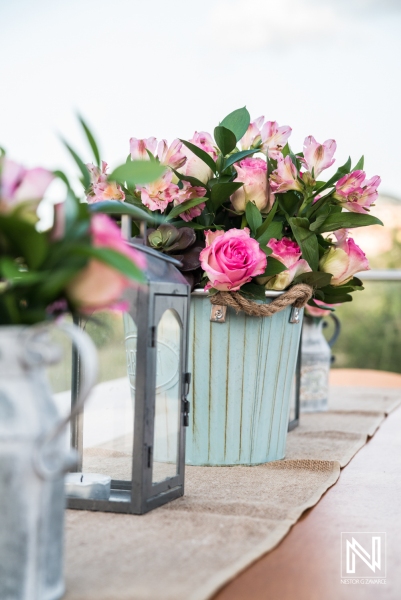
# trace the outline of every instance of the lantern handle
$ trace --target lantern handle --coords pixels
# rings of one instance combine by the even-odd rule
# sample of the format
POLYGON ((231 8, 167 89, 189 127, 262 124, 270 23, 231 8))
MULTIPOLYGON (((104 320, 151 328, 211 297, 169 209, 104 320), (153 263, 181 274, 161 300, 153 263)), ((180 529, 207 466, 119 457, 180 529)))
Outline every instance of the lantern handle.
MULTIPOLYGON (((64 323, 59 323, 55 326, 67 335, 72 341, 81 357, 82 367, 79 393, 71 412, 57 423, 50 432, 43 435, 37 440, 33 454, 33 466, 38 476, 47 481, 60 477, 64 473, 68 472, 77 461, 77 451, 70 452, 66 457, 64 452, 62 456, 55 456, 51 443, 61 434, 73 418, 81 411, 86 400, 97 381, 98 371, 97 350, 89 335, 74 324, 64 323)), ((47 331, 48 327, 34 327, 28 334, 26 341, 24 361, 29 368, 39 364, 53 364, 59 361, 59 355, 54 356, 54 349, 44 345, 40 339, 41 335, 47 331)))

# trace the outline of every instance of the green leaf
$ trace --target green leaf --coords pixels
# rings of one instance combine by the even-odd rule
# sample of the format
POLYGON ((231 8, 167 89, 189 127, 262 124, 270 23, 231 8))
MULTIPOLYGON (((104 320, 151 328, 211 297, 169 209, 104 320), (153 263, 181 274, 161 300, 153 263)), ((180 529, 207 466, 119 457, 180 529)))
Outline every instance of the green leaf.
POLYGON ((230 166, 246 157, 250 156, 255 153, 259 151, 258 149, 251 149, 249 150, 241 151, 233 154, 225 158, 223 165, 222 171, 224 171, 230 166))
POLYGON ((318 213, 317 211, 317 216, 315 221, 314 222, 310 224, 310 230, 313 231, 318 231, 320 226, 325 222, 330 213, 330 206, 326 203, 318 213))
POLYGON ((199 158, 208 165, 211 170, 215 173, 216 171, 216 165, 214 161, 210 155, 202 149, 188 141, 181 139, 179 140, 199 158))
POLYGON ((151 214, 131 204, 115 200, 110 200, 108 201, 101 201, 88 205, 88 211, 95 213, 129 215, 135 219, 150 222, 159 221, 163 221, 164 219, 155 214, 151 214))
POLYGON ((338 304, 352 301, 353 299, 351 295, 349 294, 345 294, 340 296, 334 295, 330 295, 325 293, 325 297, 324 302, 330 304, 338 304))
POLYGON ((82 160, 68 143, 62 138, 61 139, 65 146, 75 161, 82 174, 82 182, 85 189, 89 188, 91 181, 89 172, 86 166, 82 160))
POLYGON ((265 295, 266 290, 265 290, 264 286, 252 283, 248 283, 243 285, 240 289, 240 293, 241 293, 245 296, 255 299, 264 300, 266 296, 265 295))
POLYGON ((302 251, 302 256, 308 263, 313 271, 317 271, 319 260, 318 241, 316 236, 313 232, 309 231, 309 223, 308 219, 299 217, 293 217, 288 220, 295 238, 302 251))
POLYGON ((167 221, 173 219, 182 213, 189 209, 197 206, 203 203, 207 200, 203 197, 199 198, 194 198, 186 201, 173 208, 166 218, 167 221))
POLYGON ((48 249, 47 235, 45 232, 41 233, 37 231, 34 225, 12 216, 0 216, 0 230, 4 231, 13 247, 13 251, 24 258, 29 268, 34 270, 40 267, 46 256, 48 249))
POLYGON ((260 246, 261 251, 265 253, 266 256, 270 256, 272 253, 273 252, 272 249, 267 246, 260 246))
POLYGON ((258 229, 256 233, 257 240, 265 231, 266 231, 273 219, 277 210, 278 204, 276 201, 263 223, 258 229))
POLYGON ((353 172, 357 170, 363 170, 364 166, 364 155, 362 155, 362 156, 357 163, 354 168, 351 169, 351 172, 353 172))
POLYGON ((260 276, 263 277, 274 276, 288 269, 287 268, 281 261, 280 261, 270 256, 267 260, 267 266, 265 272, 260 276))
POLYGON ((69 189, 71 187, 68 179, 64 172, 60 170, 57 170, 53 171, 54 176, 62 180, 69 189))
POLYGON ((354 228, 372 225, 384 225, 378 218, 368 214, 364 214, 348 212, 342 212, 337 214, 330 214, 319 229, 320 233, 336 231, 336 230, 344 228, 354 228))
POLYGON ((127 277, 140 283, 146 283, 146 277, 140 268, 128 257, 112 249, 102 247, 80 246, 75 246, 72 250, 72 252, 83 256, 88 256, 106 264, 120 272, 127 277))
POLYGON ((211 189, 211 198, 213 209, 215 212, 219 206, 225 201, 229 199, 232 194, 241 187, 244 185, 240 182, 230 182, 228 183, 218 183, 214 185, 211 189))
POLYGON ((280 207, 283 211, 285 213, 290 217, 295 215, 298 209, 302 202, 302 198, 301 198, 293 191, 288 191, 281 194, 277 194, 276 197, 280 207))
POLYGON ((250 115, 246 107, 244 107, 234 111, 228 115, 221 121, 220 126, 224 127, 228 129, 233 132, 235 136, 237 141, 238 141, 243 137, 247 130, 249 126, 250 122, 250 115))
POLYGON ((230 130, 222 126, 219 126, 214 129, 214 137, 217 144, 223 155, 224 156, 228 155, 236 146, 237 141, 234 133, 230 130))
POLYGON ((97 165, 100 169, 100 154, 95 140, 94 137, 86 123, 82 117, 82 116, 78 115, 78 118, 83 128, 91 148, 97 165))
POLYGON ((323 288, 328 285, 329 285, 332 278, 332 274, 321 272, 307 272, 299 275, 294 279, 294 283, 304 283, 310 285, 315 288, 323 288))
POLYGON ((257 237, 257 240, 261 246, 265 246, 272 238, 277 239, 281 239, 282 235, 283 223, 280 221, 272 221, 265 231, 261 235, 257 237))
POLYGON ((156 162, 139 160, 137 161, 132 161, 118 166, 108 177, 108 181, 116 181, 123 184, 126 182, 129 186, 142 185, 152 182, 160 178, 166 171, 166 167, 156 162))
POLYGON ((201 187, 206 188, 205 184, 201 181, 194 177, 185 175, 181 173, 174 169, 171 169, 177 177, 180 180, 189 182, 192 186, 201 187))
POLYGON ((245 211, 247 223, 249 224, 251 230, 255 235, 259 227, 261 227, 263 221, 262 216, 259 210, 253 202, 247 202, 245 211))

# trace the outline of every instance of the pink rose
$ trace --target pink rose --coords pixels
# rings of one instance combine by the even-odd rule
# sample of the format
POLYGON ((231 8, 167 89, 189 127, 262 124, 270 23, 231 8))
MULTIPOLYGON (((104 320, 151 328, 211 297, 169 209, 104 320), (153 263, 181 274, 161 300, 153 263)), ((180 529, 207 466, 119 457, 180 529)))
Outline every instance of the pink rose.
POLYGON ((266 282, 265 289, 278 290, 283 290, 287 288, 297 276, 303 273, 312 271, 306 260, 300 258, 301 256, 301 250, 297 243, 285 237, 279 240, 273 238, 268 242, 267 246, 273 250, 271 257, 276 259, 283 263, 288 269, 271 278, 266 282))
POLYGON ((28 219, 35 219, 36 211, 38 204, 42 200, 46 190, 54 178, 53 173, 43 168, 27 169, 21 165, 3 156, 0 160, 0 213, 6 213, 12 211, 17 207, 21 208, 22 203, 27 205, 24 211, 28 219))
POLYGON ((277 168, 270 176, 270 182, 271 188, 274 193, 282 193, 290 190, 303 191, 302 183, 298 179, 298 172, 289 155, 284 158, 278 158, 277 164, 277 168))
MULTIPOLYGON (((206 189, 202 187, 198 186, 193 186, 188 182, 183 181, 183 187, 178 192, 178 198, 174 200, 174 206, 179 205, 188 200, 204 197, 206 193, 206 189)), ((200 215, 205 207, 205 202, 187 210, 178 216, 187 222, 200 215)))
MULTIPOLYGON (((134 283, 121 273, 110 266, 96 259, 91 259, 85 268, 77 274, 67 287, 67 295, 70 301, 84 313, 91 313, 96 310, 102 310, 118 307, 122 309, 124 305, 117 305, 125 288, 130 287, 134 283)), ((122 239, 120 229, 107 215, 97 214, 91 217, 91 231, 93 246, 99 248, 108 248, 116 251, 132 260, 139 268, 144 269, 146 265, 145 257, 139 252, 131 247, 122 239)))
POLYGON ((313 169, 313 177, 316 179, 320 174, 324 170, 331 166, 336 161, 333 157, 336 150, 336 142, 332 139, 326 140, 323 144, 319 144, 314 138, 313 136, 308 136, 304 142, 304 150, 303 148, 304 158, 303 163, 311 174, 313 169))
POLYGON ((352 212, 365 213, 378 197, 377 189, 381 182, 380 176, 375 176, 367 181, 365 172, 360 169, 342 177, 335 185, 336 189, 334 197, 342 203, 345 208, 352 212))
POLYGON ((106 162, 102 161, 101 169, 94 165, 89 163, 86 166, 90 174, 91 184, 87 199, 88 203, 95 203, 99 201, 116 200, 125 201, 125 195, 120 185, 113 181, 107 181, 107 170, 108 166, 106 162))
POLYGON ((264 159, 247 157, 234 165, 237 172, 237 176, 234 182, 242 182, 245 184, 235 192, 231 197, 232 204, 235 210, 239 212, 245 212, 247 202, 253 202, 261 212, 269 212, 274 202, 274 194, 270 193, 270 202, 267 191, 267 165, 264 159))
POLYGON ((342 285, 350 281, 355 274, 360 271, 370 270, 369 264, 365 254, 352 238, 347 238, 347 234, 346 230, 340 230, 335 233, 338 241, 321 257, 319 264, 319 269, 324 272, 329 273, 333 275, 330 284, 336 286, 342 285))
MULTIPOLYGON (((311 317, 320 318, 327 316, 332 312, 330 310, 326 310, 322 308, 312 307, 314 306, 307 305, 305 308, 305 314, 311 317)), ((322 306, 326 306, 330 308, 334 308, 340 305, 336 304, 330 304, 314 299, 314 302, 318 305, 322 306)))
POLYGON ((266 256, 260 248, 259 243, 250 237, 250 232, 248 228, 242 229, 231 229, 226 232, 220 231, 209 231, 205 232, 206 246, 200 253, 201 266, 210 280, 205 289, 215 288, 221 291, 238 291, 242 285, 251 281, 253 277, 262 274, 265 270, 267 262, 266 256))
POLYGON ((137 190, 141 193, 141 202, 152 211, 158 210, 162 212, 167 208, 168 204, 179 198, 179 190, 178 186, 172 183, 172 178, 173 174, 172 171, 167 171, 162 177, 155 181, 142 187, 137 186, 137 190))
MULTIPOLYGON (((212 178, 213 173, 209 166, 185 146, 181 149, 187 158, 187 161, 184 166, 180 171, 184 175, 195 177, 200 181, 205 184, 212 178)), ((189 141, 203 150, 211 156, 215 161, 217 158, 217 154, 214 141, 210 134, 206 132, 195 132, 194 136, 189 141)))

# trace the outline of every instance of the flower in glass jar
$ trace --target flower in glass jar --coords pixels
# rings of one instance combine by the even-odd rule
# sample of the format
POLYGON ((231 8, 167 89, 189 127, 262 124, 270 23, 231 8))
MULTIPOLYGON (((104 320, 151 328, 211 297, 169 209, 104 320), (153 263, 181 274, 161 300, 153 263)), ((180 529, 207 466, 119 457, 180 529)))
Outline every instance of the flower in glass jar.
MULTIPOLYGON (((78 307, 80 311, 87 314, 97 310, 104 310, 108 308, 127 308, 124 304, 119 302, 124 289, 134 284, 128 277, 114 268, 96 258, 91 258, 83 270, 77 274, 67 287, 67 296, 72 304, 78 307)), ((139 252, 131 247, 122 239, 120 229, 107 215, 96 214, 91 217, 91 229, 92 243, 95 248, 106 248, 115 251, 131 260, 139 269, 144 269, 146 265, 145 257, 139 252)))
POLYGON ((322 144, 318 143, 313 136, 308 136, 304 142, 303 152, 304 156, 303 163, 310 173, 314 172, 312 176, 316 179, 322 171, 330 167, 335 161, 333 157, 336 150, 336 142, 332 139, 327 140, 322 144))
POLYGON ((242 182, 244 185, 233 193, 231 197, 232 205, 237 212, 244 212, 248 202, 253 202, 261 212, 269 212, 274 202, 274 194, 270 192, 270 199, 267 190, 267 165, 264 159, 247 157, 234 165, 237 172, 237 176, 234 182, 242 182))
POLYGON ((370 180, 366 180, 366 173, 360 169, 342 177, 335 185, 335 191, 334 196, 345 208, 351 212, 364 213, 368 211, 370 206, 374 203, 378 196, 377 189, 381 182, 381 178, 377 176, 372 177, 370 180))
POLYGON ((37 221, 36 210, 48 187, 54 178, 54 174, 46 169, 40 167, 31 169, 28 169, 4 156, 0 158, 0 213, 8 213, 17 209, 23 218, 30 221, 37 221))
POLYGON ((334 233, 338 241, 327 250, 320 260, 319 265, 319 270, 333 275, 330 284, 334 286, 342 285, 350 281, 357 272, 362 271, 370 270, 369 264, 365 254, 359 246, 355 243, 353 239, 347 237, 347 230, 342 229, 334 233))
POLYGON ((274 193, 282 193, 290 190, 303 191, 303 187, 301 183, 298 179, 298 171, 288 154, 285 158, 283 157, 279 158, 277 162, 277 168, 270 176, 270 182, 271 188, 274 193))
MULTIPOLYGON (((185 145, 182 149, 187 158, 185 165, 179 171, 184 175, 194 177, 205 184, 212 178, 213 173, 209 166, 204 161, 198 157, 190 150, 185 145)), ((217 159, 217 154, 213 138, 208 132, 195 132, 194 137, 188 141, 197 146, 209 154, 214 161, 217 159)))
POLYGON ((106 162, 102 160, 102 166, 100 168, 92 164, 87 164, 86 166, 89 172, 91 180, 91 183, 87 198, 88 203, 95 203, 100 201, 113 200, 125 201, 125 195, 120 185, 113 181, 108 181, 107 176, 107 170, 108 166, 106 162))
POLYGON ((262 274, 265 270, 267 262, 265 253, 261 250, 258 242, 250 237, 250 231, 247 227, 243 229, 231 229, 226 232, 220 231, 209 231, 205 232, 206 246, 200 254, 201 266, 210 280, 204 289, 214 288, 222 291, 238 291, 242 285, 251 281, 253 277, 262 274))

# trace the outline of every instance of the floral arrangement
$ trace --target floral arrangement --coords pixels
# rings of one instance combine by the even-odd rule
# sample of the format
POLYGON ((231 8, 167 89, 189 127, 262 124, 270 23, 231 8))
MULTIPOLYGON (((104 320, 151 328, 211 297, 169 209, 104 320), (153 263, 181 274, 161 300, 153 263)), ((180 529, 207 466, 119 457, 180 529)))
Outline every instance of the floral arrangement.
MULTIPOLYGON (((142 269, 146 266, 143 254, 126 244, 116 223, 108 216, 98 211, 108 210, 100 204, 95 209, 86 203, 81 203, 74 193, 65 175, 59 171, 54 173, 42 168, 27 169, 12 160, 3 152, 0 156, 0 325, 30 324, 51 319, 65 312, 91 313, 99 309, 123 307, 119 301, 125 288, 144 279, 142 269), (67 191, 65 202, 54 205, 54 225, 48 231, 39 231, 37 224, 36 210, 48 187, 57 176, 65 182, 67 191)), ((101 171, 91 171, 92 178, 98 178, 98 190, 102 189, 102 195, 116 197, 120 174, 126 179, 131 177, 135 180, 148 182, 163 173, 164 169, 157 165, 144 166, 143 162, 118 167, 107 179, 101 171)), ((83 169, 88 182, 90 173, 83 169)), ((93 140, 88 129, 89 139, 93 140)))
POLYGON ((261 117, 252 122, 246 107, 230 113, 214 130, 214 138, 208 132, 196 132, 190 140, 175 139, 170 146, 166 140, 131 138, 127 165, 139 161, 166 167, 163 175, 153 182, 135 186, 126 181, 119 185, 109 185, 106 166, 86 165, 89 185, 85 185, 88 203, 95 204, 113 200, 146 211, 150 227, 146 241, 152 247, 181 259, 183 271, 193 286, 201 285, 211 292, 220 291, 238 292, 254 299, 263 299, 267 290, 284 290, 297 283, 306 283, 314 287, 314 298, 308 303, 315 315, 337 304, 352 300, 351 292, 363 289, 362 282, 354 274, 370 268, 365 255, 352 238, 350 232, 353 228, 382 223, 369 213, 378 195, 379 177, 366 178, 363 156, 353 167, 350 158, 328 178, 322 174, 335 163, 336 142, 331 139, 319 144, 313 136, 306 137, 302 151, 294 153, 288 143, 292 129, 261 117))

